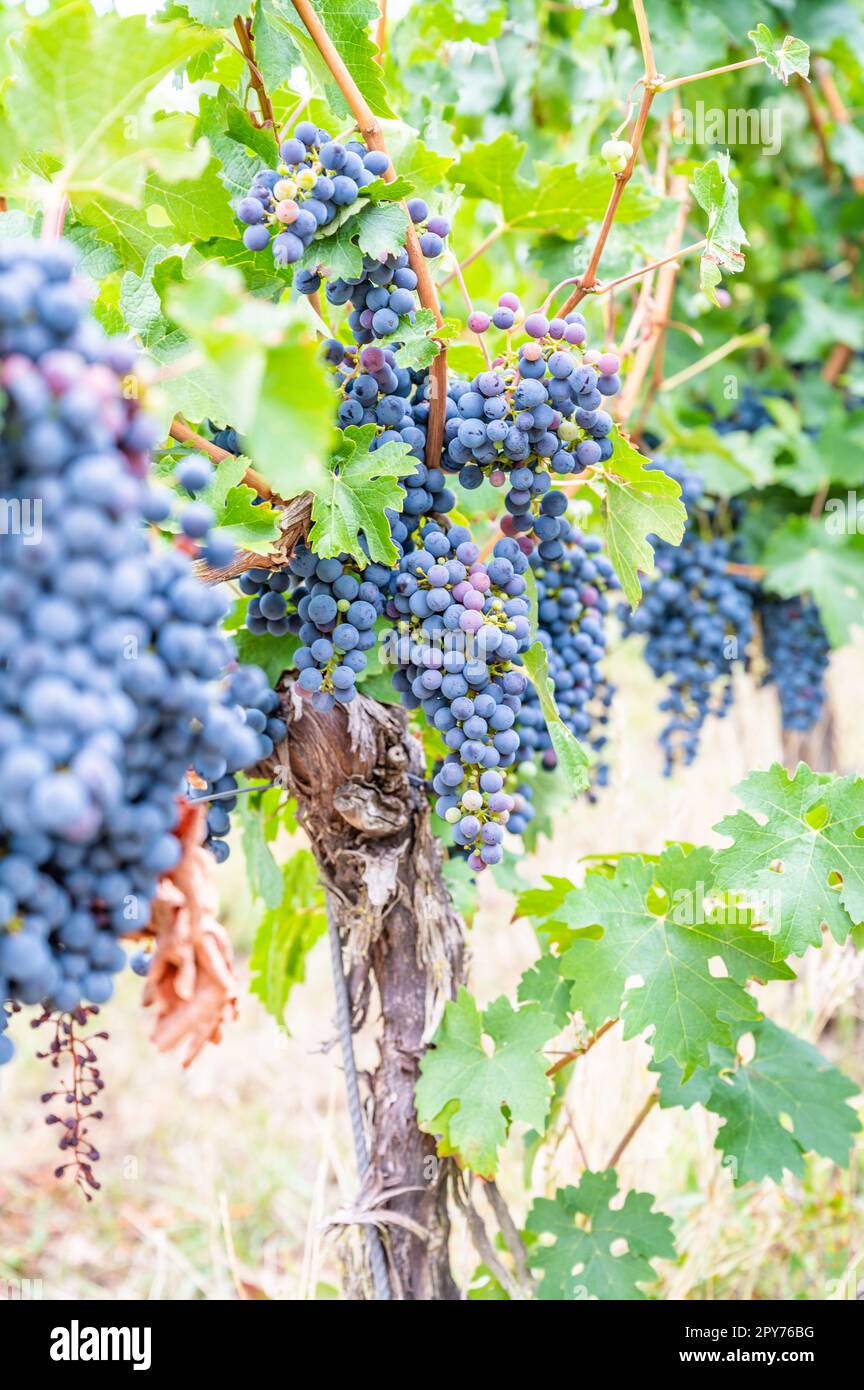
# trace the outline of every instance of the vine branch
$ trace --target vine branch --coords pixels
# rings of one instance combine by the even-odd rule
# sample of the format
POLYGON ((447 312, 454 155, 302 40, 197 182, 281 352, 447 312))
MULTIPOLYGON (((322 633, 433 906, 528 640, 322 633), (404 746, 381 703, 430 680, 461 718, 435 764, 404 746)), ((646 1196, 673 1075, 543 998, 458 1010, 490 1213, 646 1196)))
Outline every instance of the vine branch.
POLYGON ((748 59, 702 71, 666 81, 664 80, 657 84, 655 89, 657 93, 661 93, 671 91, 694 82, 738 70, 757 66, 763 63, 762 57, 757 55, 748 59))
POLYGON ((615 1168, 620 1160, 624 1152, 640 1128, 659 1100, 659 1091, 655 1089, 651 1092, 610 1156, 606 1166, 610 1168, 615 1168))
MULTIPOLYGON (((169 430, 169 436, 179 443, 189 444, 204 454, 217 465, 228 459, 234 459, 236 455, 216 445, 195 432, 181 417, 177 416, 173 420, 169 430)), ((256 492, 262 499, 271 499, 276 495, 262 475, 250 466, 244 474, 242 481, 256 492)))
POLYGON ((608 239, 621 198, 633 172, 656 91, 657 75, 644 0, 633 0, 633 4, 644 68, 642 97, 629 142, 632 147, 632 153, 624 170, 616 174, 614 184, 594 246, 584 273, 560 311, 560 316, 565 318, 595 286, 597 269, 608 239))
MULTIPOLYGON (((389 155, 380 125, 309 0, 292 0, 293 5, 343 95, 368 147, 389 155)), ((446 352, 443 343, 430 369, 430 412, 427 429, 426 459, 428 466, 437 467, 442 448, 446 399, 446 352)), ((413 223, 403 201, 402 206, 407 219, 406 246, 410 264, 418 279, 417 290, 421 305, 431 311, 439 329, 444 325, 434 284, 413 223)), ((383 177, 386 182, 395 182, 396 173, 391 160, 383 177)))
POLYGON ((584 1055, 618 1022, 618 1018, 607 1021, 597 1029, 595 1033, 584 1043, 562 1055, 547 1070, 546 1075, 552 1077, 572 1062, 584 1055))
POLYGON ((276 129, 275 113, 261 73, 256 63, 251 20, 238 15, 234 20, 234 27, 240 49, 249 69, 252 85, 257 95, 264 125, 276 129))

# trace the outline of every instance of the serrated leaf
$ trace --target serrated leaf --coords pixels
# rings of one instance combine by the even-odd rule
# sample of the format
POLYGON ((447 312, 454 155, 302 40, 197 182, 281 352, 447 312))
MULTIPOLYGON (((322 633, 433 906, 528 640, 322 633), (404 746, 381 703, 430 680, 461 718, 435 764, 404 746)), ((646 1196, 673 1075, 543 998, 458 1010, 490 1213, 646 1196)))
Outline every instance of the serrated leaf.
POLYGON ((400 206, 380 204, 365 208, 357 216, 357 229, 356 233, 360 249, 368 256, 378 258, 390 253, 404 244, 407 230, 407 218, 400 206))
POLYGON ((654 552, 648 537, 653 536, 677 546, 682 540, 687 511, 680 499, 680 485, 657 468, 648 468, 648 462, 616 427, 612 430, 613 456, 603 467, 605 490, 603 513, 608 554, 631 607, 635 609, 641 598, 639 571, 648 572, 652 569, 654 552))
POLYGON ((714 870, 717 886, 747 891, 760 898, 770 915, 769 931, 779 955, 801 955, 808 945, 821 946, 824 925, 839 943, 845 940, 852 926, 864 921, 864 781, 856 777, 833 777, 813 772, 802 763, 792 776, 778 763, 768 770, 752 772, 735 790, 746 808, 724 818, 714 829, 732 839, 733 844, 714 853, 714 870))
POLYGON ((657 1061, 672 1055, 688 1077, 697 1066, 708 1064, 710 1046, 732 1046, 735 1025, 756 1021, 761 1015, 751 995, 742 987, 750 980, 788 979, 795 977, 786 965, 775 960, 772 941, 752 926, 750 913, 738 907, 732 914, 724 902, 715 907, 707 897, 713 882, 711 851, 672 845, 654 865, 632 856, 621 857, 613 877, 590 873, 582 889, 572 892, 555 914, 571 928, 602 927, 600 939, 578 938, 561 958, 561 975, 574 982, 571 1003, 592 1030, 608 1019, 623 1015, 625 1040, 652 1029, 652 1050, 657 1061), (709 964, 716 956, 722 959, 727 973, 724 978, 713 975, 709 964))
POLYGON ((86 0, 75 0, 29 22, 17 38, 13 52, 14 78, 4 93, 5 117, 20 163, 21 177, 7 182, 7 190, 45 197, 44 178, 50 176, 53 196, 68 195, 77 203, 97 196, 131 204, 138 202, 149 169, 169 179, 197 174, 207 157, 206 147, 194 151, 188 148, 189 118, 178 113, 156 120, 146 108, 146 97, 177 65, 210 45, 210 37, 204 30, 177 22, 149 24, 143 15, 119 16, 110 12, 96 15, 86 0), (33 187, 36 162, 23 159, 30 152, 43 161, 40 190, 33 187))
POLYGON ((400 322, 399 328, 385 340, 398 345, 396 352, 397 366, 419 369, 429 366, 440 351, 440 343, 437 339, 440 332, 437 328, 434 314, 428 308, 415 311, 413 324, 406 319, 400 322))
POLYGON ((145 196, 149 205, 161 207, 167 216, 166 239, 183 242, 208 239, 216 236, 230 238, 237 234, 237 226, 218 171, 220 166, 213 159, 197 178, 177 180, 170 185, 155 175, 148 179, 145 196))
POLYGON ((271 686, 275 687, 284 672, 292 667, 294 653, 300 645, 299 638, 290 633, 280 637, 268 634, 254 634, 244 627, 233 634, 232 638, 240 663, 258 665, 266 674, 271 686))
POLYGON ((611 1168, 601 1172, 584 1171, 578 1186, 559 1187, 554 1198, 537 1198, 533 1204, 525 1226, 534 1237, 554 1236, 554 1244, 536 1244, 529 1250, 529 1264, 543 1273, 537 1296, 542 1300, 566 1300, 589 1299, 636 1300, 645 1298, 639 1286, 657 1278, 651 1260, 676 1258, 670 1217, 652 1210, 654 1195, 630 1191, 620 1209, 613 1210, 610 1204, 618 1192, 617 1174, 611 1168), (613 1244, 626 1240, 626 1252, 613 1254, 613 1244))
POLYGON ((92 229, 116 251, 122 264, 127 268, 140 272, 150 254, 165 241, 164 228, 153 227, 148 220, 145 212, 108 198, 88 196, 85 207, 77 209, 83 222, 92 229))
POLYGON ((522 663, 537 692, 546 726, 561 769, 570 784, 572 793, 576 794, 588 785, 588 756, 583 747, 561 719, 553 693, 554 688, 549 674, 548 655, 541 641, 536 641, 522 656, 522 663))
POLYGON ((93 228, 79 223, 73 223, 65 227, 64 234, 65 239, 76 247, 80 268, 95 281, 103 281, 120 268, 121 262, 114 248, 108 243, 100 238, 93 228))
POLYGON ((763 557, 765 568, 764 587, 786 599, 806 592, 814 599, 832 647, 840 647, 848 641, 853 627, 861 624, 864 607, 864 548, 859 537, 832 533, 830 514, 827 520, 815 520, 808 517, 790 517, 772 532, 763 557))
POLYGON ((392 539, 384 509, 401 510, 404 494, 397 480, 415 471, 416 462, 407 443, 388 442, 370 454, 369 446, 375 435, 375 426, 349 427, 343 433, 332 462, 329 482, 316 493, 312 509, 313 525, 308 538, 310 546, 322 557, 337 556, 344 552, 353 555, 362 567, 368 559, 360 544, 361 534, 367 540, 369 560, 393 566, 398 560, 398 553, 392 539))
MULTIPOLYGON (((604 215, 613 181, 605 163, 597 158, 581 164, 547 165, 539 162, 534 165, 535 181, 528 180, 519 172, 528 147, 511 132, 505 131, 491 143, 473 145, 448 172, 450 183, 462 185, 467 197, 487 199, 500 207, 507 231, 557 233, 571 240, 604 215)), ((619 224, 635 221, 647 215, 657 204, 657 198, 637 184, 628 186, 620 202, 616 216, 619 224)))
POLYGON ((700 1071, 682 1087, 674 1064, 661 1064, 661 1106, 701 1104, 724 1119, 715 1142, 737 1185, 769 1178, 780 1183, 784 1170, 801 1177, 805 1170, 804 1155, 812 1150, 845 1167, 851 1146, 861 1126, 857 1113, 847 1102, 858 1094, 859 1088, 814 1047, 765 1018, 748 1030, 756 1043, 753 1058, 744 1065, 733 1053, 719 1057, 711 1067, 700 1071))
POLYGON ((791 75, 798 74, 808 81, 810 48, 807 44, 791 35, 786 34, 778 47, 770 30, 764 23, 759 23, 754 30, 748 31, 748 37, 755 46, 757 53, 772 73, 787 86, 791 75))
POLYGON ((517 998, 520 1003, 533 1002, 553 1018, 559 1031, 565 1027, 570 1017, 570 989, 560 975, 560 962, 549 951, 542 954, 534 965, 523 973, 517 988, 517 998))
MULTIPOLYGON (((254 137, 246 134, 246 130, 255 131, 247 114, 223 86, 214 95, 204 92, 200 94, 195 129, 195 134, 206 138, 217 163, 223 189, 223 204, 227 201, 224 196, 226 189, 231 199, 241 198, 248 193, 255 173, 266 164, 272 165, 272 156, 275 152, 275 142, 270 131, 258 130, 254 137), (253 138, 264 142, 254 154, 251 142, 253 138), (271 155, 269 161, 265 156, 265 151, 271 155)), ((240 242, 239 229, 232 216, 230 238, 240 242)))
POLYGON ((361 276, 363 267, 363 254, 355 239, 356 228, 351 221, 340 225, 333 235, 325 239, 313 239, 297 264, 302 268, 316 269, 320 266, 325 267, 332 278, 349 278, 361 276))
MULTIPOLYGON (((370 33, 370 25, 378 16, 377 6, 370 0, 313 0, 314 7, 330 38, 372 111, 377 116, 392 117, 393 113, 389 106, 381 68, 376 59, 377 50, 370 33)), ((310 71, 323 90, 329 106, 339 117, 350 117, 350 112, 344 97, 292 6, 272 0, 268 16, 270 22, 283 28, 297 47, 310 71)))
POLYGON ((334 433, 330 376, 322 362, 315 334, 303 307, 284 302, 274 305, 245 294, 240 274, 212 261, 197 270, 193 279, 174 285, 166 301, 169 313, 204 360, 206 370, 218 385, 221 400, 215 411, 220 420, 227 416, 245 438, 256 467, 280 496, 288 498, 304 490, 329 484, 326 462, 334 433))
POLYGON ((387 147, 395 170, 421 195, 438 194, 453 161, 452 157, 433 150, 417 137, 416 132, 402 123, 389 123, 386 132, 387 147))
POLYGON ((236 0, 184 0, 185 6, 192 17, 202 25, 211 28, 231 28, 237 11, 236 0))
POLYGON ((421 1130, 441 1137, 439 1152, 457 1155, 462 1163, 483 1177, 495 1176, 499 1150, 507 1136, 509 1121, 518 1120, 542 1131, 553 1090, 541 1048, 558 1031, 554 1019, 532 1003, 515 1010, 503 995, 481 1013, 469 992, 463 986, 455 1001, 448 1003, 432 1048, 424 1054, 414 1098, 421 1130), (483 1048, 484 1033, 494 1043, 491 1057, 483 1048))
POLYGON ((273 91, 290 80, 292 69, 300 65, 300 55, 288 29, 280 21, 280 7, 276 0, 255 0, 255 12, 253 25, 256 62, 263 76, 266 89, 273 91))
POLYGON ((738 215, 738 192, 729 175, 730 158, 727 152, 718 155, 695 171, 691 189, 698 204, 707 214, 706 248, 702 253, 700 265, 701 287, 713 304, 720 305, 715 292, 724 272, 739 273, 743 270, 745 261, 741 248, 749 244, 738 215))
POLYGON ((281 533, 280 528, 281 512, 266 502, 260 502, 256 492, 248 485, 239 485, 229 490, 223 508, 216 512, 216 527, 230 537, 236 545, 262 555, 268 554, 281 533))
POLYGON ((549 886, 545 888, 533 887, 527 889, 518 896, 515 907, 515 917, 527 916, 536 926, 555 916, 568 895, 575 890, 575 886, 570 879, 551 875, 543 875, 543 881, 549 886))
POLYGON ((268 1012, 282 1025, 286 1006, 293 986, 305 979, 305 964, 309 951, 326 931, 326 918, 324 892, 320 885, 318 867, 310 850, 300 848, 282 865, 280 900, 264 916, 257 931, 250 959, 250 992, 260 998, 268 1012))

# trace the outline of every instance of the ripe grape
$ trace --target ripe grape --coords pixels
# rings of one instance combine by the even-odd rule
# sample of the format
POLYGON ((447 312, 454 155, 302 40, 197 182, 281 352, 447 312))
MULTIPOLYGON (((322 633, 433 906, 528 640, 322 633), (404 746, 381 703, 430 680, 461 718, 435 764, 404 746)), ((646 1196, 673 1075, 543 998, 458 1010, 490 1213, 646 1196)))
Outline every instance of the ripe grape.
MULTIPOLYGON (((159 435, 126 381, 136 362, 133 345, 106 337, 89 314, 87 285, 77 277, 75 253, 69 245, 8 240, 0 245, 0 379, 4 400, 0 453, 0 490, 6 499, 38 501, 42 525, 36 534, 0 534, 0 910, 0 1034, 5 1027, 5 1002, 72 1010, 85 1000, 101 1004, 112 993, 112 976, 126 961, 118 938, 146 927, 159 878, 178 863, 177 806, 190 767, 206 779, 254 766, 269 742, 248 723, 237 686, 267 691, 267 677, 253 668, 237 669, 227 685, 223 675, 236 661, 232 642, 218 630, 230 597, 196 579, 189 555, 153 545, 147 522, 168 519, 167 498, 146 481, 147 452, 159 435)), ((181 465, 191 486, 205 484, 210 468, 192 455, 181 465)), ((213 517, 203 503, 194 503, 192 531, 205 537, 213 517)), ((10 1052, 3 1033, 0 1060, 10 1052)))

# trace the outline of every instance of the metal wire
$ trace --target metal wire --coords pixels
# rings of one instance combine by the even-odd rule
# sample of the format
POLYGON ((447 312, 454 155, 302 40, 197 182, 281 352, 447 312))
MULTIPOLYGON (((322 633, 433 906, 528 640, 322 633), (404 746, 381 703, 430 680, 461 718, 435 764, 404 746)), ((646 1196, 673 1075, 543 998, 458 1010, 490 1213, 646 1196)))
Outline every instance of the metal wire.
MULTIPOLYGON (((343 966, 341 941, 328 893, 326 911, 336 1005, 336 1017, 346 1088, 347 1104, 358 1171, 363 1182, 370 1168, 354 1052, 349 993, 343 966)), ((373 1285, 377 1300, 391 1300, 391 1295, 385 1253, 377 1227, 370 1225, 365 1228, 373 1285)))

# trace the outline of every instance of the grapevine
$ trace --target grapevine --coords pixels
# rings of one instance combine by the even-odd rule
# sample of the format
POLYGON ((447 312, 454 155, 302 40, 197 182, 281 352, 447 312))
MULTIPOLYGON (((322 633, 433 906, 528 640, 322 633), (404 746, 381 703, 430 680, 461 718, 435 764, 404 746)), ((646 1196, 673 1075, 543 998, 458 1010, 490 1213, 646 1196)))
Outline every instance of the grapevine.
MULTIPOLYGON (((147 1006, 153 1045, 191 1062, 231 1031, 246 977, 273 1025, 289 1030, 291 995, 319 938, 328 936, 341 1067, 358 1185, 320 1225, 342 1257, 346 1295, 381 1300, 632 1300, 667 1295, 695 1247, 692 1211, 721 1194, 736 1216, 771 1183, 815 1191, 815 1164, 848 1165, 860 1130, 856 1080, 763 1011, 818 953, 852 977, 864 914, 864 794, 856 775, 788 758, 788 740, 831 721, 831 651, 848 644, 864 591, 860 543, 849 524, 851 456, 863 435, 854 305, 854 141, 826 136, 823 105, 839 128, 852 123, 821 53, 803 103, 817 169, 783 148, 781 175, 680 134, 691 83, 756 102, 779 80, 794 103, 810 78, 809 44, 790 34, 697 25, 679 52, 655 6, 495 6, 481 16, 446 1, 393 18, 384 8, 252 1, 249 13, 171 5, 158 15, 103 14, 78 1, 9 20, 0 227, 0 719, 0 1065, 25 1050, 27 1016, 52 1080, 41 1096, 62 1154, 55 1174, 111 1204, 114 1122, 101 1050, 138 1026, 129 998, 147 1006), (753 683, 767 685, 787 766, 771 758, 728 792, 710 845, 654 819, 635 847, 613 843, 614 810, 655 773, 626 766, 613 708, 632 714, 627 662, 637 650, 662 686, 660 747, 666 775, 704 755, 713 718, 749 714, 753 683), (717 1171, 699 1153, 687 1199, 641 1191, 642 1130, 697 1104, 711 1119, 717 1171), (796 286, 776 296, 758 203, 769 182, 783 189, 787 222, 812 203, 815 176, 844 204, 833 246, 813 234, 813 263, 783 243, 796 286), (604 1099, 616 1131, 607 1145, 569 1105, 587 1053, 639 1041, 641 1093, 619 1123, 621 1076, 604 1099), (501 991, 473 995, 466 923, 531 926, 533 961, 501 991), (708 36, 718 50, 688 74, 678 60, 708 36), (375 1031, 374 1059, 358 1066, 353 1033, 375 1031), (597 45, 587 105, 572 80, 597 45), (93 70, 93 94, 81 103, 67 77, 93 70), (812 311, 814 263, 829 309, 812 311)), ((226 1197, 223 1223, 235 1289, 251 1288, 236 1259, 226 1197)), ((822 1023, 853 1018, 833 998, 822 1023)))

